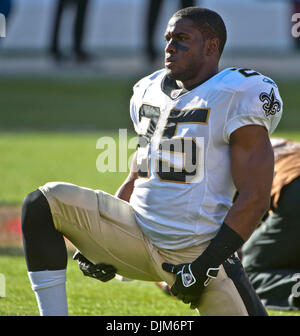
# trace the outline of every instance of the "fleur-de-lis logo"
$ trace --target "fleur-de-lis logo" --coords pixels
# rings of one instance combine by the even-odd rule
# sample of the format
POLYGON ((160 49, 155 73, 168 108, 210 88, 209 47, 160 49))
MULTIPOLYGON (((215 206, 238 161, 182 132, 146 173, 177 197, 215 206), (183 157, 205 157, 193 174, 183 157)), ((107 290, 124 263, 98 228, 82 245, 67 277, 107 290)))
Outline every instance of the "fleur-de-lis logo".
POLYGON ((280 111, 281 107, 281 104, 279 100, 277 99, 276 98, 274 91, 274 89, 272 88, 269 94, 265 92, 262 92, 259 97, 260 100, 264 103, 262 107, 265 112, 266 116, 273 115, 280 111))

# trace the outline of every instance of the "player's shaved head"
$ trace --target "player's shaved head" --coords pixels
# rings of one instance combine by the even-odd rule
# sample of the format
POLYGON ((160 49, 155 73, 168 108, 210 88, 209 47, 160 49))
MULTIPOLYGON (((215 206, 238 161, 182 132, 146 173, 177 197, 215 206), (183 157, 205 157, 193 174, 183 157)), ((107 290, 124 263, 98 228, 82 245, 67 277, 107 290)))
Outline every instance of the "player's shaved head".
POLYGON ((202 33, 204 40, 216 38, 219 40, 219 54, 221 55, 223 51, 226 42, 227 36, 226 27, 223 20, 220 15, 213 11, 206 8, 198 7, 189 7, 178 10, 172 17, 176 17, 191 20, 200 31, 202 33))

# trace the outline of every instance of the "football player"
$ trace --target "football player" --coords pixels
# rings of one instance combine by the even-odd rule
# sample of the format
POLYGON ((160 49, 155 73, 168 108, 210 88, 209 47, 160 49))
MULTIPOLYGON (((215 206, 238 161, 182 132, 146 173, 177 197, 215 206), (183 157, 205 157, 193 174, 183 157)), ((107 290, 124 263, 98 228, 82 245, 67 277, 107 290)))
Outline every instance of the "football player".
POLYGON ((218 65, 226 40, 226 28, 222 18, 215 12, 201 7, 190 7, 178 11, 170 18, 165 33, 165 68, 142 79, 134 86, 130 107, 130 113, 135 129, 139 136, 139 145, 134 158, 130 174, 115 196, 103 192, 60 182, 48 183, 26 197, 23 204, 22 219, 24 246, 30 281, 36 294, 41 315, 64 315, 68 313, 65 288, 67 257, 63 236, 67 237, 84 257, 94 265, 104 264, 113 266, 119 275, 127 278, 158 282, 165 281, 170 285, 173 295, 193 308, 198 308, 201 315, 267 315, 265 310, 247 278, 235 253, 250 236, 256 227, 269 205, 273 173, 274 158, 269 136, 277 126, 282 114, 282 103, 277 86, 272 80, 255 71, 233 67, 219 71, 218 65), (237 189, 240 193, 233 205, 232 200, 237 189))

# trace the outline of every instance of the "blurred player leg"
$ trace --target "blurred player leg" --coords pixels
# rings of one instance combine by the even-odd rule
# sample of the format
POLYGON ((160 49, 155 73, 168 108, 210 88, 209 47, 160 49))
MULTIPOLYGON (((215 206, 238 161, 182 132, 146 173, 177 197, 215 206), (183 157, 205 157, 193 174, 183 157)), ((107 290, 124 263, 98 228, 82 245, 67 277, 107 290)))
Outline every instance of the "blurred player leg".
POLYGON ((157 56, 157 53, 155 49, 154 43, 154 39, 156 27, 158 19, 161 6, 163 2, 162 0, 149 0, 148 7, 147 19, 146 24, 146 51, 147 57, 149 62, 154 62, 157 56))
POLYGON ((77 0, 77 7, 74 28, 73 35, 74 47, 73 45, 75 55, 78 62, 83 62, 88 61, 90 57, 88 53, 85 52, 83 47, 83 43, 85 32, 85 25, 87 14, 89 1, 87 0, 77 0))
POLYGON ((260 300, 248 279, 238 258, 233 256, 232 258, 228 259, 224 262, 218 275, 218 278, 212 281, 208 286, 206 292, 205 291, 199 308, 200 315, 211 316, 209 315, 220 316, 266 316, 268 315, 260 300))

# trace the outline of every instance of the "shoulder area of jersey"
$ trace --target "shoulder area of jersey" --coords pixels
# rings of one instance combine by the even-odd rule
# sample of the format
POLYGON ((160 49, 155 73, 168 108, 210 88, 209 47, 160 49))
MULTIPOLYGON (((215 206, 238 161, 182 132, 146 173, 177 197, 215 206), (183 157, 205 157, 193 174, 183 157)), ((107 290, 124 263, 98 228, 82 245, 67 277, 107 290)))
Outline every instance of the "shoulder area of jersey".
POLYGON ((139 90, 143 90, 150 86, 155 80, 161 80, 165 75, 165 69, 160 69, 140 79, 133 87, 133 89, 134 91, 139 90))
POLYGON ((239 91, 245 91, 254 88, 259 90, 259 88, 264 88, 268 87, 278 89, 277 85, 271 78, 266 76, 255 70, 244 68, 231 67, 223 70, 219 72, 218 76, 220 85, 230 90, 239 91))

